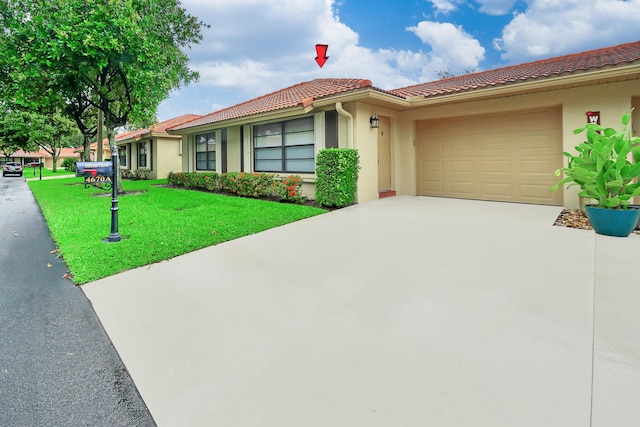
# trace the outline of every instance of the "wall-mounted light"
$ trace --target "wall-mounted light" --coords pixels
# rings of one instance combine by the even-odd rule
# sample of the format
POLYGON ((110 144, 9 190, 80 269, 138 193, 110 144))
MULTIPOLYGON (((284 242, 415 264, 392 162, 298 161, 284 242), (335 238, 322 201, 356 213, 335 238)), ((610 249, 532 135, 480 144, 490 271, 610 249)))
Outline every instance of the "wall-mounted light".
POLYGON ((379 126, 379 120, 376 114, 374 113, 370 118, 371 129, 372 128, 378 128, 379 126))

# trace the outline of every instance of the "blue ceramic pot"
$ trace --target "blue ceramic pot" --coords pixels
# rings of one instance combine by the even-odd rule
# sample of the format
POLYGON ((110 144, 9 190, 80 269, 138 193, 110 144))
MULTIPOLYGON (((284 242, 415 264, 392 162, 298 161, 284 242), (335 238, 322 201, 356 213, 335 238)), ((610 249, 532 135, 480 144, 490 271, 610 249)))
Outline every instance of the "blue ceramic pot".
POLYGON ((627 237, 634 229, 638 223, 640 215, 640 210, 632 208, 626 209, 607 209, 594 206, 586 206, 585 210, 587 217, 596 233, 604 235, 620 237, 627 237))

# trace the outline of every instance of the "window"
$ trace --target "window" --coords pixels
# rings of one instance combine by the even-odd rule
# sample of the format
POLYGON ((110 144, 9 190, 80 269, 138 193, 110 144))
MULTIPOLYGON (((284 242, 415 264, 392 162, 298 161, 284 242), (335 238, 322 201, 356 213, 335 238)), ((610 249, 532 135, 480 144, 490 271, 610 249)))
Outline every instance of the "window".
POLYGON ((254 126, 254 145, 255 171, 262 172, 313 173, 315 164, 314 155, 314 117, 305 118, 288 121, 254 126))
POLYGON ((208 133, 210 134, 196 135, 196 170, 203 170, 216 171, 216 144, 215 133, 208 133))
POLYGON ((125 146, 120 146, 118 152, 119 156, 119 160, 120 166, 126 167, 127 165, 127 145, 123 145, 125 146))
POLYGON ((147 142, 141 142, 139 143, 138 144, 138 167, 141 168, 147 168, 149 167, 148 156, 150 150, 149 149, 149 143, 147 142))

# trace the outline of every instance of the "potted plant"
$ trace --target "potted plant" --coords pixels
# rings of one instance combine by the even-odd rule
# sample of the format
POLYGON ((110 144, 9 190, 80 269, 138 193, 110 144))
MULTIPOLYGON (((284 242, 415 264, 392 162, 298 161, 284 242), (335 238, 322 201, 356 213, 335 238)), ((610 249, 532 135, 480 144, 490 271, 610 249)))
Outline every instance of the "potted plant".
POLYGON ((555 191, 565 184, 576 185, 580 187, 579 197, 595 200, 596 204, 586 206, 586 214, 596 233, 614 236, 626 237, 632 232, 640 217, 640 210, 630 206, 633 197, 640 195, 640 185, 637 181, 640 171, 640 138, 632 136, 628 125, 631 117, 631 113, 622 116, 623 127, 621 131, 591 123, 574 131, 574 135, 586 131, 587 140, 576 147, 577 154, 563 153, 568 159, 567 166, 556 171, 556 177, 563 173, 565 177, 552 187, 550 191, 555 191))

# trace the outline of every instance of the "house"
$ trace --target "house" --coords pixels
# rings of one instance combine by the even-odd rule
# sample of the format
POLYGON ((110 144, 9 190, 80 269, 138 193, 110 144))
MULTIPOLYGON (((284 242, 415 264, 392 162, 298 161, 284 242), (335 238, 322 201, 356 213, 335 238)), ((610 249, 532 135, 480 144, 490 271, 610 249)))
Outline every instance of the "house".
MULTIPOLYGON (((111 151, 108 139, 104 138, 102 142, 102 156, 101 160, 110 159, 111 157, 111 151)), ((89 151, 90 161, 98 161, 98 141, 89 144, 89 151)), ((84 147, 78 147, 75 151, 80 158, 84 150, 84 147)))
POLYGON ((116 136, 116 142, 118 149, 120 168, 125 170, 146 169, 150 170, 150 179, 166 178, 170 171, 182 171, 182 141, 180 135, 171 134, 167 133, 168 128, 181 125, 201 117, 200 115, 187 114, 144 128, 122 133, 116 136))
MULTIPOLYGON (((31 163, 43 163, 43 167, 49 169, 53 168, 53 156, 41 147, 37 152, 26 152, 22 150, 19 150, 14 153, 12 153, 10 157, 6 158, 3 153, 0 153, 0 165, 11 161, 18 162, 24 165, 31 163)), ((61 168, 62 163, 67 157, 78 161, 79 157, 74 148, 61 148, 57 161, 57 168, 61 168)))
POLYGON ((319 150, 329 147, 346 147, 359 149, 361 167, 358 185, 358 201, 363 202, 389 194, 422 195, 578 207, 577 188, 550 193, 549 188, 559 179, 553 174, 564 162, 563 151, 571 151, 584 137, 572 133, 591 119, 604 125, 619 128, 621 116, 635 106, 634 123, 640 123, 640 41, 626 44, 450 78, 388 91, 377 88, 367 79, 319 79, 295 85, 173 127, 168 132, 182 137, 182 171, 237 171, 297 174, 303 177, 305 194, 313 196, 314 160, 319 150))

